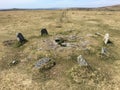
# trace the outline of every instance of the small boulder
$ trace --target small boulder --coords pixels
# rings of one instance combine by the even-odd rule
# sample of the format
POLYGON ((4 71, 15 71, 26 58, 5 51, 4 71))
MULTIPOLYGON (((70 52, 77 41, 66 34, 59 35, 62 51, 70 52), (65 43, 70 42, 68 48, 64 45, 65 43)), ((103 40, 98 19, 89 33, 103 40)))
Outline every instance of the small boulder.
POLYGON ((37 62, 35 65, 35 68, 37 68, 41 70, 44 70, 52 68, 56 63, 52 60, 49 58, 45 58, 47 57, 43 58, 42 58, 38 61, 37 62))
POLYGON ((58 38, 56 38, 55 41, 58 45, 63 46, 62 44, 66 41, 61 37, 58 38))
POLYGON ((12 60, 14 61, 10 62, 9 66, 10 64, 10 66, 14 66, 18 64, 20 61, 18 60, 12 60))

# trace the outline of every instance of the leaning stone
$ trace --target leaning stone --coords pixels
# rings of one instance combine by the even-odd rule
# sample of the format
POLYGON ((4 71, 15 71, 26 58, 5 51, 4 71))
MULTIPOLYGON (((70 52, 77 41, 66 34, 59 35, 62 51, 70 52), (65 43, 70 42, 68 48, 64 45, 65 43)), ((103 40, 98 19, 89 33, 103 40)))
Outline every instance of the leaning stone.
POLYGON ((41 29, 41 36, 49 35, 48 34, 48 32, 46 28, 42 28, 44 29, 41 29))
POLYGON ((77 62, 78 62, 80 66, 88 66, 88 64, 84 58, 83 59, 82 55, 81 55, 77 57, 77 62))

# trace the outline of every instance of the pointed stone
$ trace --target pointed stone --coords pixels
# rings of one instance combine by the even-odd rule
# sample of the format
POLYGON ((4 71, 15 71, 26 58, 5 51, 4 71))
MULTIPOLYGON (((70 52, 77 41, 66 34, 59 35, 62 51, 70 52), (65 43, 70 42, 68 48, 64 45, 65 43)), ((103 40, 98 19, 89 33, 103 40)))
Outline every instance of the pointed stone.
POLYGON ((80 66, 88 66, 88 64, 84 58, 83 59, 82 55, 81 55, 77 57, 77 62, 78 62, 80 66))

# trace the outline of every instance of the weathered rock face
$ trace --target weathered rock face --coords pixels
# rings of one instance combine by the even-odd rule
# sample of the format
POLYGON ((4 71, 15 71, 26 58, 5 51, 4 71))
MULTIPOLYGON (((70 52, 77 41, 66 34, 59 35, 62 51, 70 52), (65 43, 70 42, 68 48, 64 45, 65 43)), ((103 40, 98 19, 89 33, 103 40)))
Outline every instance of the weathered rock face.
POLYGON ((35 64, 35 68, 41 69, 45 69, 43 70, 48 69, 49 69, 55 65, 55 62, 49 58, 44 57, 46 58, 42 58, 35 64))
POLYGON ((22 34, 23 33, 18 33, 16 34, 17 40, 21 43, 27 42, 26 41, 26 40, 22 34))
POLYGON ((81 55, 77 57, 77 62, 78 62, 80 66, 88 66, 88 64, 84 58, 83 59, 82 55, 81 55))
POLYGON ((41 29, 41 36, 48 35, 48 30, 47 32, 46 28, 42 28, 44 29, 41 29))

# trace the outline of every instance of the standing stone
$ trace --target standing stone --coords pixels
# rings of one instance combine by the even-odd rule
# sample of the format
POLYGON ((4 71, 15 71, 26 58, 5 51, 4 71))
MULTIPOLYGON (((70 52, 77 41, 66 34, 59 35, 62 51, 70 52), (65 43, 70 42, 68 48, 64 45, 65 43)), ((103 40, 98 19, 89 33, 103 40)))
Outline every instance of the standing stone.
POLYGON ((101 55, 104 56, 109 56, 109 52, 108 52, 107 48, 102 47, 101 51, 101 55))
POLYGON ((88 66, 88 64, 84 58, 83 59, 82 55, 81 55, 77 57, 77 62, 78 62, 80 66, 88 66))
POLYGON ((101 54, 105 55, 107 53, 107 49, 103 47, 102 46, 101 53, 101 54))
POLYGON ((17 33, 16 35, 17 39, 20 43, 24 43, 26 40, 22 34, 23 33, 17 33))
POLYGON ((104 37, 104 41, 105 45, 108 44, 109 40, 110 42, 109 37, 109 33, 106 33, 104 37))
POLYGON ((42 28, 44 29, 41 29, 41 36, 48 35, 48 30, 47 32, 46 28, 42 28))

